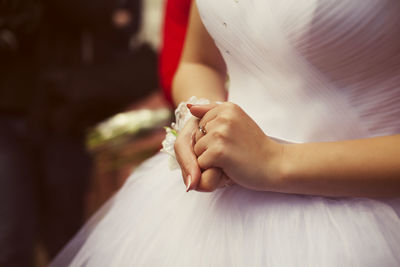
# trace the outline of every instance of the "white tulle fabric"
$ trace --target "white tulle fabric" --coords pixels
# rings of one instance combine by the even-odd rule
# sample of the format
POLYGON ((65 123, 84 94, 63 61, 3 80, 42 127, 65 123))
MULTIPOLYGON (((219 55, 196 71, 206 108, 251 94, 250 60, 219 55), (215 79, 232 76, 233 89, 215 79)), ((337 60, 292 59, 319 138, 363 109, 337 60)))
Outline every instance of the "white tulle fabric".
MULTIPOLYGON (((384 200, 360 198, 330 198, 249 191, 238 186, 228 187, 213 193, 186 192, 179 170, 170 171, 168 167, 168 155, 159 154, 148 161, 132 174, 124 186, 90 221, 65 248, 51 265, 56 266, 291 266, 400 266, 400 204, 398 199, 384 200)), ((400 1, 394 0, 197 0, 203 23, 213 37, 227 64, 230 78, 229 99, 243 107, 269 135, 281 140, 293 142, 329 141, 368 137, 400 133, 400 1)))

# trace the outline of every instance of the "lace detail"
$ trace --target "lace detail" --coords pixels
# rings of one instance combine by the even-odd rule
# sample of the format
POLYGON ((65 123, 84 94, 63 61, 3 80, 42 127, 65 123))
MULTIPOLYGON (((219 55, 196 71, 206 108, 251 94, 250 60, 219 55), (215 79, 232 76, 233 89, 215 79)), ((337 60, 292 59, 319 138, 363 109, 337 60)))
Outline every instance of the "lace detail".
POLYGON ((176 160, 176 157, 174 149, 174 145, 177 137, 179 133, 184 127, 190 118, 195 117, 189 112, 191 111, 187 108, 187 104, 207 105, 211 102, 207 99, 203 98, 199 99, 193 95, 187 102, 181 102, 178 106, 175 111, 175 122, 171 124, 171 128, 166 126, 166 136, 162 143, 163 149, 162 147, 161 151, 166 153, 171 156, 169 164, 171 170, 179 168, 179 164, 176 160))

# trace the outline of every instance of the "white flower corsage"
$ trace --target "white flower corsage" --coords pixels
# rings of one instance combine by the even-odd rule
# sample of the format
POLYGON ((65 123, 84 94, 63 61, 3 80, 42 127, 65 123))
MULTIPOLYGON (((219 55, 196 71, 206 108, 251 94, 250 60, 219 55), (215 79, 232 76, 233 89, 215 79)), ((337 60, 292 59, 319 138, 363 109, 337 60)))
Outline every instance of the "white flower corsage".
POLYGON ((211 102, 207 99, 197 99, 194 95, 186 102, 180 103, 175 111, 175 123, 171 123, 171 127, 165 127, 166 132, 166 136, 162 143, 163 148, 160 150, 170 155, 170 169, 173 170, 179 168, 179 165, 177 161, 174 149, 174 145, 177 137, 179 133, 183 128, 190 118, 194 116, 189 112, 191 111, 187 108, 187 104, 192 104, 205 105, 211 102))

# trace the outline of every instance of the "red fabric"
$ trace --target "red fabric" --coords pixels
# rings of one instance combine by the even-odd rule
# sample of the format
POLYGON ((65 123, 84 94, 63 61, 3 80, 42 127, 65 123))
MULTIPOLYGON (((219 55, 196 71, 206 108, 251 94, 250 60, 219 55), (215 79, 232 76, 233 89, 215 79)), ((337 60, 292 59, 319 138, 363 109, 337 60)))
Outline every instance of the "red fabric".
POLYGON ((161 50, 159 70, 161 87, 167 100, 173 105, 171 93, 172 80, 177 68, 181 55, 185 37, 190 12, 191 0, 167 0, 166 9, 163 32, 163 45, 161 50))

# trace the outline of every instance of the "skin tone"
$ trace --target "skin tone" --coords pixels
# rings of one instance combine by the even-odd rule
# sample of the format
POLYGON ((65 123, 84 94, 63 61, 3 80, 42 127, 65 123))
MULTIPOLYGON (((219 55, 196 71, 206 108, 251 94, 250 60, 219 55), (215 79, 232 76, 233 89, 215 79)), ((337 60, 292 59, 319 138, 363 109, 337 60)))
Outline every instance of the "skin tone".
MULTIPOLYGON (((172 98, 176 104, 187 100, 192 96, 209 99, 211 101, 226 101, 226 95, 225 85, 226 77, 226 66, 216 46, 201 22, 197 9, 194 3, 192 3, 191 17, 181 60, 173 81, 172 92, 172 98)), ((194 136, 198 128, 198 119, 191 119, 185 126, 179 134, 178 140, 175 144, 176 157, 181 167, 185 184, 188 185, 188 190, 195 189, 199 191, 212 191, 219 186, 221 178, 214 178, 223 175, 221 171, 216 169, 212 169, 201 172, 200 168, 197 162, 197 158, 193 151, 194 141, 194 136), (203 175, 203 179, 199 178, 203 175)))
MULTIPOLYGON (((179 134, 175 146, 176 155, 182 170, 183 178, 188 190, 213 191, 231 181, 241 186, 254 190, 328 196, 396 197, 400 196, 400 135, 324 143, 288 144, 280 144, 270 139, 248 115, 237 105, 226 102, 220 105, 215 104, 205 105, 189 105, 190 110, 197 119, 192 119, 179 134), (200 132, 198 128, 199 124, 206 130, 206 134, 200 132)), ((204 97, 214 101, 224 101, 226 97, 224 88, 226 68, 220 54, 201 22, 195 5, 193 5, 187 38, 182 59, 173 83, 173 99, 178 103, 186 100, 191 96, 204 97)))

